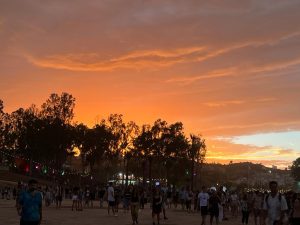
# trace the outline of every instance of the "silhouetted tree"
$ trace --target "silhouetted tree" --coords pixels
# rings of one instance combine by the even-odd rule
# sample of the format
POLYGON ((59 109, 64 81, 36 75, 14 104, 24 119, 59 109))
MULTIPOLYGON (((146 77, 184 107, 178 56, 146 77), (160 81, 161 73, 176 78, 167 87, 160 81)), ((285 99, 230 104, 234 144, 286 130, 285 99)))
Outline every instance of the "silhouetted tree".
POLYGON ((45 118, 51 121, 57 120, 64 124, 69 124, 72 120, 74 116, 75 98, 71 95, 67 93, 63 93, 59 96, 58 94, 54 93, 50 95, 50 96, 42 106, 40 114, 41 114, 42 118, 45 118))
POLYGON ((193 191, 194 183, 194 178, 197 174, 195 170, 195 163, 199 164, 199 162, 202 164, 204 160, 206 153, 206 148, 205 141, 201 136, 193 135, 194 134, 190 135, 190 141, 191 139, 190 147, 188 152, 188 156, 191 162, 190 172, 191 180, 191 188, 193 191))
POLYGON ((296 181, 300 181, 300 157, 298 158, 294 161, 293 162, 291 169, 292 176, 294 177, 296 181))

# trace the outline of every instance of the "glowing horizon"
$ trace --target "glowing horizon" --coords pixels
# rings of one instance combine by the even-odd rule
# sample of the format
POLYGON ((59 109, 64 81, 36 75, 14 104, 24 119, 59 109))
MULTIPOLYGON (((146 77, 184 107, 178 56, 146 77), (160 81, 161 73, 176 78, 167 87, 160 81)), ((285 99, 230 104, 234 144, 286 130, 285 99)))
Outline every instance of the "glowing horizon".
POLYGON ((122 113, 126 121, 133 120, 138 124, 151 123, 160 117, 170 123, 178 121, 183 121, 187 133, 201 134, 208 142, 208 162, 249 161, 278 166, 284 168, 300 155, 300 147, 295 140, 293 145, 286 145, 291 139, 298 140, 300 129, 300 75, 300 31, 298 22, 300 18, 300 2, 295 0, 285 1, 261 0, 248 1, 230 0, 225 2, 217 1, 135 1, 104 1, 91 0, 87 2, 58 0, 44 2, 11 0, 0 2, 0 97, 5 103, 5 111, 11 112, 20 107, 28 107, 33 103, 39 106, 52 93, 68 92, 76 98, 75 120, 92 126, 98 118, 105 118, 111 113, 122 113))

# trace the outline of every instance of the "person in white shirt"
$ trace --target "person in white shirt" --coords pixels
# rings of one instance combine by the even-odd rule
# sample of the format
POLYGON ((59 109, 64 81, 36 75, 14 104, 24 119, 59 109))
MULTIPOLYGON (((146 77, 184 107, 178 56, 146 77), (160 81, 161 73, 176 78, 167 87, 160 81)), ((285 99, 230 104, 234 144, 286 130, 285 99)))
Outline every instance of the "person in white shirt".
POLYGON ((239 201, 238 196, 236 192, 234 192, 230 197, 230 204, 232 213, 232 217, 235 217, 235 219, 238 215, 238 211, 239 201))
POLYGON ((202 190, 199 194, 198 196, 198 200, 201 211, 202 221, 201 225, 206 225, 206 218, 208 214, 208 209, 209 195, 206 190, 206 187, 204 186, 202 186, 202 190))
POLYGON ((112 208, 113 215, 115 215, 115 203, 114 190, 112 182, 111 183, 110 181, 109 186, 107 190, 108 194, 107 192, 108 200, 108 214, 110 214, 110 208, 112 208))
POLYGON ((264 200, 263 209, 265 211, 265 215, 264 219, 263 224, 266 225, 266 217, 268 221, 267 225, 282 225, 285 215, 285 213, 288 209, 287 203, 285 198, 278 191, 278 183, 275 181, 270 181, 269 185, 271 192, 271 193, 266 196, 264 200))

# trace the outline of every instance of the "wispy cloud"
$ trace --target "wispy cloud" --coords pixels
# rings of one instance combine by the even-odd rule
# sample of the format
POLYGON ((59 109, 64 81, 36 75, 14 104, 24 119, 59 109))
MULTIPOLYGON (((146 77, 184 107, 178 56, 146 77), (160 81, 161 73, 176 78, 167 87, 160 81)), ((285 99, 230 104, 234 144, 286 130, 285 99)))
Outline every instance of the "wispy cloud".
MULTIPOLYGON (((194 82, 202 80, 213 79, 217 79, 227 77, 239 77, 251 75, 255 74, 262 75, 264 76, 264 73, 269 72, 276 71, 289 68, 300 64, 300 58, 293 58, 295 59, 280 61, 282 62, 268 63, 268 62, 262 65, 257 66, 255 65, 244 65, 232 67, 221 69, 214 71, 210 71, 206 73, 204 72, 200 75, 191 75, 181 76, 174 78, 167 79, 165 82, 168 83, 177 83, 181 85, 188 85, 194 82)), ((269 74, 265 74, 267 76, 269 76, 269 74)))
MULTIPOLYGON (((161 49, 145 50, 130 52, 126 54, 106 59, 97 52, 89 53, 78 53, 58 54, 42 56, 34 56, 28 53, 24 54, 25 58, 31 63, 36 66, 56 69, 60 69, 76 71, 110 71, 120 69, 139 69, 158 67, 166 67, 182 63, 190 63, 195 62, 199 63, 225 54, 236 50, 252 46, 255 47, 266 45, 274 44, 286 39, 299 35, 300 33, 296 32, 297 33, 288 33, 273 40, 268 39, 261 41, 251 41, 217 49, 207 46, 195 46, 183 48, 177 48, 169 50, 161 49)), ((190 80, 185 80, 186 82, 190 82, 194 80, 199 80, 203 79, 220 77, 233 75, 232 73, 228 72, 212 72, 208 75, 194 77, 190 80)), ((276 69, 273 67, 265 66, 252 69, 252 72, 261 72, 276 69)), ((298 64, 300 60, 296 60, 282 65, 275 65, 279 68, 288 66, 298 64)), ((177 80, 169 80, 166 82, 175 82, 182 81, 179 79, 177 80)))
POLYGON ((202 104, 209 107, 223 107, 235 105, 249 104, 258 103, 264 103, 276 101, 276 98, 271 97, 269 98, 252 99, 244 100, 237 100, 239 99, 231 100, 216 101, 206 102, 202 104))
POLYGON ((240 105, 245 103, 245 101, 241 100, 231 100, 227 101, 213 102, 207 102, 203 104, 209 107, 222 107, 230 105, 240 105))
POLYGON ((131 52, 127 54, 114 58, 105 59, 101 59, 101 55, 97 53, 86 53, 70 54, 52 55, 44 57, 35 57, 28 54, 24 54, 28 61, 37 66, 42 67, 58 69, 62 69, 76 71, 110 71, 118 69, 138 69, 158 67, 164 67, 174 65, 174 64, 192 61, 195 59, 196 55, 200 54, 206 47, 198 47, 182 48, 170 50, 154 50, 131 52))

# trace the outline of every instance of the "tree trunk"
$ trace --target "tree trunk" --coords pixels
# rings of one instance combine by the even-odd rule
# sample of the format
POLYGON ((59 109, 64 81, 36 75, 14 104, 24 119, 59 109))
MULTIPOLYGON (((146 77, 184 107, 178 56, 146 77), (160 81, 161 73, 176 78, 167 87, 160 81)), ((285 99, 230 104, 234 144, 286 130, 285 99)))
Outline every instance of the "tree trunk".
POLYGON ((124 155, 123 164, 123 168, 122 181, 122 185, 124 185, 125 176, 126 166, 126 160, 124 155))
POLYGON ((192 159, 191 170, 191 189, 193 192, 194 184, 194 159, 192 159))
POLYGON ((145 171, 146 167, 146 162, 143 160, 142 164, 142 168, 143 172, 142 170, 143 184, 143 188, 145 188, 146 184, 146 176, 144 175, 146 175, 145 171))
POLYGON ((150 157, 149 160, 149 182, 151 189, 152 187, 152 157, 150 157))
POLYGON ((127 162, 126 165, 126 181, 125 185, 127 188, 128 184, 128 180, 129 166, 129 160, 127 157, 126 162, 127 162))

